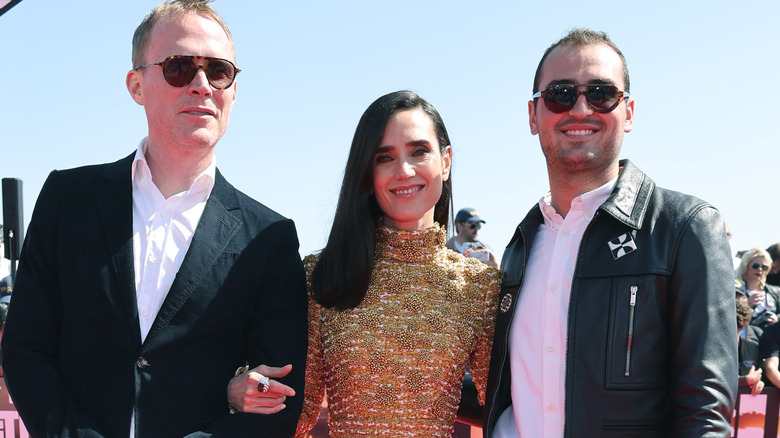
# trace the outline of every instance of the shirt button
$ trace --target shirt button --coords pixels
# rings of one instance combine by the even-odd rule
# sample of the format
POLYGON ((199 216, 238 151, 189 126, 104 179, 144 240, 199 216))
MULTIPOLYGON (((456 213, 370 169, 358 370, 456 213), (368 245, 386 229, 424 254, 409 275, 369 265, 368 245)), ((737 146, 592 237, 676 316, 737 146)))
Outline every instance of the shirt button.
POLYGON ((555 348, 554 347, 553 345, 548 345, 547 347, 547 351, 549 352, 553 352, 555 348))
POLYGON ((554 412, 555 410, 555 408, 553 404, 551 404, 547 406, 547 411, 550 412, 554 412))
POLYGON ((561 232, 562 236, 564 237, 568 237, 570 233, 571 232, 567 229, 563 229, 561 232))
POLYGON ((153 255, 151 255, 149 259, 151 263, 157 263, 158 259, 157 256, 153 255))
POLYGON ((554 285, 550 285, 549 290, 551 292, 555 292, 557 289, 557 285, 553 284, 554 285))
POLYGON ((149 364, 146 358, 142 357, 138 359, 136 364, 139 369, 148 367, 149 365, 149 364))

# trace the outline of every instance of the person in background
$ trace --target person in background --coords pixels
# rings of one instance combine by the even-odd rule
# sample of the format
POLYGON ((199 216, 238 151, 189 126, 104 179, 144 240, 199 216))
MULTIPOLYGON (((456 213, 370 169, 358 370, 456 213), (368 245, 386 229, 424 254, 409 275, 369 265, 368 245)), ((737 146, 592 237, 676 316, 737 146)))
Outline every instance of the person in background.
POLYGON ((739 349, 738 347, 739 367, 739 386, 748 386, 751 390, 751 394, 756 395, 762 392, 764 385, 762 378, 762 372, 761 365, 759 361, 759 340, 763 332, 760 328, 750 324, 752 313, 752 309, 748 303, 744 289, 737 287, 736 307, 739 349))
POLYGON ((770 325, 778 322, 778 307, 780 303, 780 287, 767 284, 766 280, 772 261, 767 251, 761 248, 753 248, 744 252, 737 270, 737 278, 744 282, 749 304, 754 309, 751 324, 765 329, 770 325))
MULTIPOLYGON (((305 405, 296 436, 303 438, 316 422, 326 392, 331 436, 452 437, 463 378, 467 365, 483 397, 501 272, 489 266, 445 248, 445 229, 450 213, 452 147, 442 118, 433 106, 411 91, 397 91, 380 97, 368 107, 358 123, 348 158, 332 228, 326 246, 319 254, 307 256, 304 262, 308 276, 309 295, 309 352, 306 371, 305 405)), ((251 385, 233 382, 228 394, 252 393, 251 385)))
POLYGON ((478 239, 478 233, 485 221, 481 218, 475 209, 466 207, 459 210, 456 215, 454 222, 457 234, 449 238, 446 243, 447 248, 458 252, 468 257, 473 257, 495 268, 498 268, 498 263, 494 254, 489 247, 478 239))
POLYGON ((576 28, 547 49, 538 66, 528 107, 531 134, 537 135, 546 160, 550 189, 520 223, 502 257, 504 274, 489 378, 484 432, 486 437, 582 437, 623 436, 664 437, 728 437, 737 391, 738 362, 733 268, 723 220, 716 208, 691 196, 661 188, 629 160, 619 158, 624 133, 633 129, 635 101, 631 96, 628 70, 624 56, 604 32, 576 28))
POLYGON ((51 172, 39 194, 24 245, 2 345, 5 372, 10 396, 32 437, 280 437, 293 435, 301 409, 307 344, 305 279, 294 223, 235 189, 216 168, 215 147, 227 128, 236 95, 236 55, 230 31, 206 0, 178 0, 159 4, 139 25, 133 39, 132 69, 126 74, 126 86, 133 100, 144 107, 149 133, 131 154, 117 162, 51 172), (225 389, 235 369, 246 363, 273 365, 255 391, 274 412, 270 415, 230 415, 225 389))
POLYGON ((770 256, 772 260, 770 271, 767 275, 766 282, 771 285, 780 286, 780 243, 776 243, 768 247, 767 251, 770 256))

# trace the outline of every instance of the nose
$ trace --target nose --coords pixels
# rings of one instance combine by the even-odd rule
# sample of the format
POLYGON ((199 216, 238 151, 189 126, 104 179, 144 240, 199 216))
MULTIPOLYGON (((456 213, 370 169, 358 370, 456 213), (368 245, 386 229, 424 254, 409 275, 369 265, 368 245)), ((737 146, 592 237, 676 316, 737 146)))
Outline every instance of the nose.
POLYGON ((574 105, 569 112, 570 115, 575 116, 587 116, 593 114, 593 111, 588 103, 584 94, 579 92, 574 105))
POLYGON ((199 68, 195 76, 191 82, 187 85, 190 93, 196 95, 209 96, 213 93, 213 89, 208 81, 205 70, 204 68, 199 68))
POLYGON ((402 159, 398 161, 398 165, 396 170, 396 174, 399 179, 407 179, 413 177, 415 174, 414 166, 406 160, 402 159))

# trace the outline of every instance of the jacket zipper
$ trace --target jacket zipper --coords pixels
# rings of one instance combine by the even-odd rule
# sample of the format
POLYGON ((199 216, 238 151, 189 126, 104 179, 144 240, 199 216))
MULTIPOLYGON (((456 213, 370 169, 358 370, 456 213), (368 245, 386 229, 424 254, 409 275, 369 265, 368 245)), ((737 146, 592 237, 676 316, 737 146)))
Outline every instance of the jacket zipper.
POLYGON ((638 286, 632 285, 630 288, 631 293, 629 307, 629 316, 628 339, 627 344, 626 355, 625 376, 630 376, 630 362, 633 338, 634 321, 634 317, 636 301, 638 286))

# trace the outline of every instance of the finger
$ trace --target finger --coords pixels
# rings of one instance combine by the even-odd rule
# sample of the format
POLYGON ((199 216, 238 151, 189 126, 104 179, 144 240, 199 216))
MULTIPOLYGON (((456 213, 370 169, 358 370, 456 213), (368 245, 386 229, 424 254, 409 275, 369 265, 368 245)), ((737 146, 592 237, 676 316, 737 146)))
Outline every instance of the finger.
POLYGON ((293 365, 289 364, 282 367, 273 367, 265 365, 260 365, 251 370, 253 372, 258 373, 271 378, 280 378, 285 376, 292 370, 292 366, 293 365))
POLYGON ((295 393, 294 389, 275 380, 269 379, 268 391, 263 391, 258 387, 259 377, 255 377, 252 381, 255 382, 253 387, 255 391, 250 391, 254 397, 273 398, 284 396, 294 396, 295 393))
POLYGON ((253 397, 249 396, 245 398, 244 403, 247 406, 265 408, 272 408, 281 405, 286 401, 286 397, 282 395, 278 395, 274 397, 258 396, 253 397))
POLYGON ((282 404, 271 408, 265 407, 249 407, 244 411, 249 413, 268 414, 273 414, 281 411, 286 408, 286 405, 282 404))
POLYGON ((294 396, 295 394, 294 389, 275 380, 270 380, 269 391, 266 393, 273 393, 280 394, 286 396, 294 396))
MULTIPOLYGON (((253 371, 249 373, 249 387, 254 388, 254 391, 250 390, 250 392, 253 396, 260 397, 266 397, 271 398, 280 396, 294 396, 295 392, 294 389, 282 383, 272 379, 268 380, 268 391, 263 391, 258 387, 262 374, 253 371)), ((285 370, 285 374, 289 372, 289 370, 285 370)))

